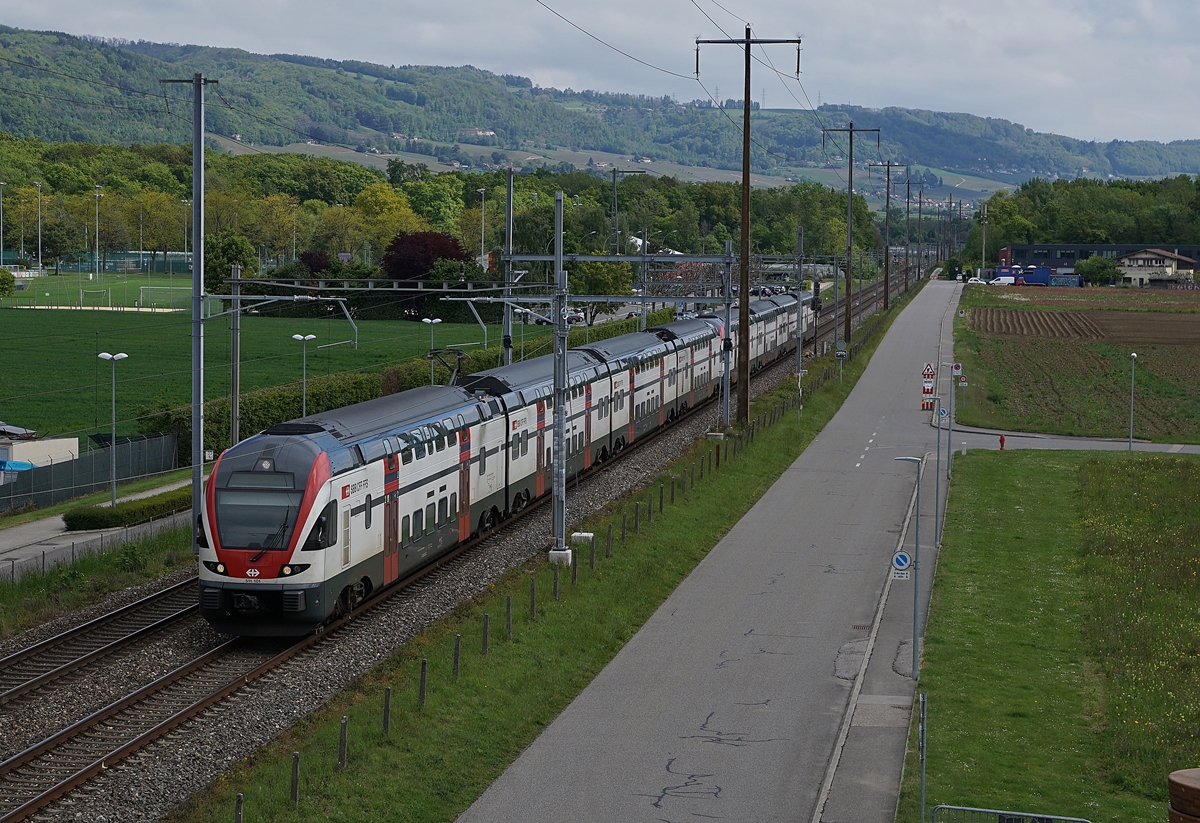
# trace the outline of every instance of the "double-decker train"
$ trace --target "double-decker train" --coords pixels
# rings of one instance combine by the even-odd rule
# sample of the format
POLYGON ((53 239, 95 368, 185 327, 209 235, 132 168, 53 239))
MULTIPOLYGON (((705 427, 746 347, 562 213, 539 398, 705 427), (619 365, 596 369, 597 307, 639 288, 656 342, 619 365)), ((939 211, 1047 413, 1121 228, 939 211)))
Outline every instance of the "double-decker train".
MULTIPOLYGON (((242 635, 300 635, 314 630, 471 537, 491 529, 552 489, 553 359, 548 355, 464 377, 457 385, 423 387, 279 424, 234 446, 219 456, 206 485, 204 509, 197 521, 201 613, 220 632, 242 635)), ((813 329, 809 292, 754 300, 747 340, 715 314, 678 321, 569 350, 566 420, 567 475, 605 461, 720 392, 724 341, 732 343, 731 364, 736 364, 736 346, 749 344, 752 372, 796 349, 798 328, 813 329)))

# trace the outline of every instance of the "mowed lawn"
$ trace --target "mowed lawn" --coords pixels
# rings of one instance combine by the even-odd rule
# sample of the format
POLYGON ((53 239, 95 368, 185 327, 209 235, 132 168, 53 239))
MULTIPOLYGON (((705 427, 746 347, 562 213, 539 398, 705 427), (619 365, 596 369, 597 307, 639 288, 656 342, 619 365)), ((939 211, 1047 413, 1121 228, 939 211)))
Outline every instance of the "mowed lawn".
MULTIPOLYGON (((118 432, 134 432, 136 410, 163 398, 181 405, 190 401, 190 320, 186 312, 160 313, 14 309, 0 310, 0 420, 49 434, 107 432, 110 424, 111 366, 97 358, 98 352, 126 352, 130 357, 116 365, 118 432)), ((316 319, 245 316, 242 323, 241 379, 243 392, 286 383, 300 383, 302 366, 301 344, 292 339, 293 334, 314 334, 316 338, 308 343, 307 364, 309 377, 348 371, 373 371, 426 354, 430 343, 430 326, 412 321, 358 321, 360 344, 324 345, 353 341, 353 330, 342 315, 316 319)), ((205 394, 208 399, 228 396, 230 384, 230 334, 227 317, 207 323, 205 341, 205 394)), ((440 323, 434 329, 435 345, 482 343, 483 333, 478 325, 440 323)), ((539 326, 525 329, 527 354, 532 354, 547 332, 539 326)), ((500 342, 500 326, 489 326, 488 345, 500 342)))
POLYGON ((1153 326, 1153 312, 1200 313, 1200 292, 1121 289, 1011 289, 971 285, 964 290, 961 305, 969 315, 955 320, 955 356, 964 366, 969 385, 956 399, 956 418, 965 425, 1075 435, 1120 437, 1128 435, 1132 352, 1138 353, 1134 383, 1134 437, 1161 442, 1200 442, 1200 346, 1106 340, 1061 339, 981 333, 967 328, 971 310, 989 308, 1060 312, 1125 311, 1153 326))
MULTIPOLYGON (((1200 764, 1200 615, 1197 611, 1200 486, 1200 460, 1186 456, 978 451, 956 461, 927 631, 919 691, 928 694, 927 809, 939 803, 1079 817, 1094 821, 1149 821, 1166 819, 1166 776, 1170 771, 1200 764)), ((898 821, 919 821, 919 768, 911 736, 898 821)))

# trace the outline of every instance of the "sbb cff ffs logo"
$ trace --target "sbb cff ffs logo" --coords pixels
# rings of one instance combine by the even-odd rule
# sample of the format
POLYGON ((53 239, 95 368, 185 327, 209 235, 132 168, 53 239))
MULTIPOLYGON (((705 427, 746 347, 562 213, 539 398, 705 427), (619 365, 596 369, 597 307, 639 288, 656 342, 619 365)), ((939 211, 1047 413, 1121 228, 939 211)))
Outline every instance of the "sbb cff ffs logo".
POLYGON ((367 489, 368 485, 368 480, 363 480, 355 483, 343 486, 341 492, 341 498, 346 499, 367 489))

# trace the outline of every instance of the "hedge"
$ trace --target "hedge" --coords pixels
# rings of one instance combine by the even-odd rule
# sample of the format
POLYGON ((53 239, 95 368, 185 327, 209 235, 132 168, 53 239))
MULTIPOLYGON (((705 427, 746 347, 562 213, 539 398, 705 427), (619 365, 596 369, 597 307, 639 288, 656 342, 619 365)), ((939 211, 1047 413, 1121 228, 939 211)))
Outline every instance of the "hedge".
POLYGON ((191 508, 191 487, 186 487, 145 498, 119 503, 114 507, 102 506, 80 506, 67 510, 63 516, 68 531, 78 531, 136 525, 157 518, 166 516, 191 508))
MULTIPOLYGON (((424 357, 386 369, 380 373, 351 373, 308 378, 308 412, 315 414, 429 384, 429 364, 424 357)), ((301 415, 302 401, 300 384, 288 384, 242 394, 239 405, 241 434, 245 437, 301 415)), ((164 399, 154 405, 137 409, 143 433, 172 433, 177 436, 179 465, 191 465, 191 406, 174 406, 164 399)), ((218 398, 205 403, 204 448, 218 454, 230 445, 229 398, 218 398)), ((608 322, 587 328, 575 326, 569 331, 568 345, 572 347, 636 331, 639 322, 636 318, 608 322)), ((502 366, 503 348, 499 345, 464 353, 460 376, 502 366)), ((551 352, 552 338, 544 336, 526 347, 526 359, 551 352)), ((648 326, 659 325, 673 320, 674 308, 667 308, 648 314, 648 326)), ((435 379, 440 385, 448 382, 451 373, 439 362, 435 362, 435 379)))

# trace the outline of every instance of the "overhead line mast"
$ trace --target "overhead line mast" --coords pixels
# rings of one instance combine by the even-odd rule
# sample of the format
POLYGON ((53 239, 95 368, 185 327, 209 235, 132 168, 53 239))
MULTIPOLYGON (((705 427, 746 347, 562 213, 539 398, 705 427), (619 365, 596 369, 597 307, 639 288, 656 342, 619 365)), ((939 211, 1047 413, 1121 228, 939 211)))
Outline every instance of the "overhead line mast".
MULTIPOLYGON (((849 133, 847 227, 846 295, 848 300, 851 293, 851 286, 853 251, 853 167, 854 133, 859 132, 874 132, 877 136, 877 149, 879 145, 879 129, 856 128, 851 120, 847 128, 822 128, 823 145, 825 138, 825 134, 829 132, 845 132, 849 133)), ((843 340, 848 345, 851 339, 852 325, 852 313, 848 310, 846 314, 843 340)), ((837 274, 835 269, 834 275, 836 279, 837 274)))
MULTIPOLYGON (((699 44, 732 44, 744 46, 745 59, 744 74, 742 172, 742 198, 741 209, 738 314, 739 318, 739 339, 750 327, 749 297, 750 279, 750 158, 751 66, 751 47, 755 45, 776 44, 797 44, 797 77, 799 73, 801 39, 765 39, 752 37, 751 28, 748 24, 745 28, 745 37, 740 39, 696 39, 696 75, 699 79, 699 44)), ((737 420, 744 423, 749 417, 749 347, 741 344, 738 348, 737 420)), ((730 346, 727 329, 725 345, 730 346)))

